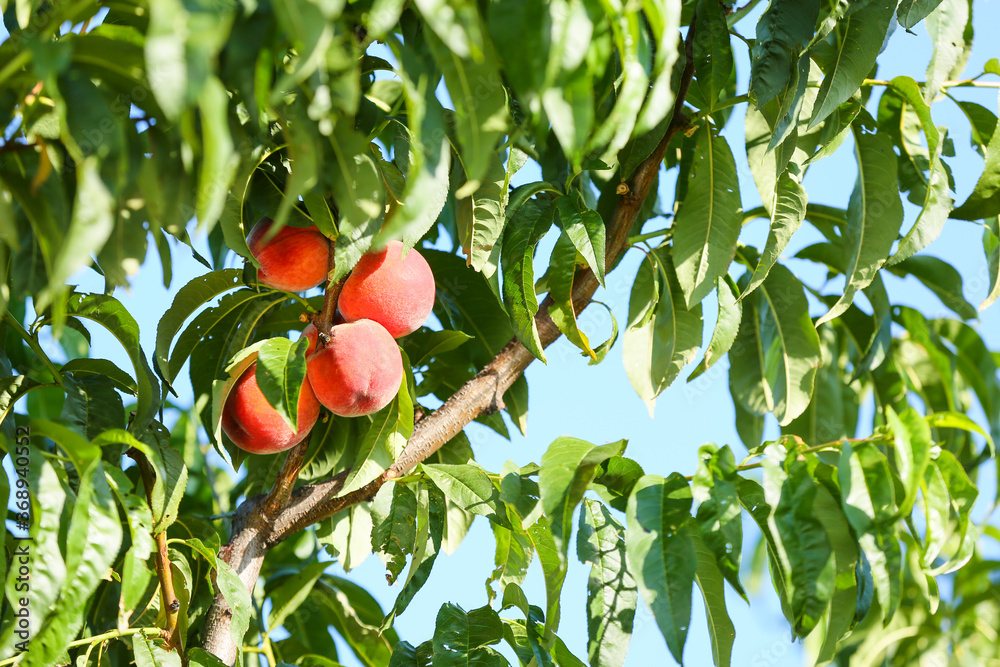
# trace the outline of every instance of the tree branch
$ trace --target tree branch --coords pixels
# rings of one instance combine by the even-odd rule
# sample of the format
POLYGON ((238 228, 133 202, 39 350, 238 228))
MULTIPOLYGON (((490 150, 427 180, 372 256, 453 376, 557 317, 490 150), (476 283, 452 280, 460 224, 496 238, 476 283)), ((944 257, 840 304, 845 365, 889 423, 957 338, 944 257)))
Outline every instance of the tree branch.
MULTIPOLYGON (((516 338, 508 343, 489 364, 463 386, 438 409, 419 420, 402 454, 387 471, 362 488, 338 498, 347 475, 347 470, 323 482, 303 486, 293 492, 283 510, 272 514, 268 509, 268 501, 261 496, 245 501, 237 511, 231 539, 219 556, 233 567, 249 590, 253 590, 265 554, 270 547, 303 529, 363 501, 370 500, 384 483, 407 472, 438 450, 475 418, 498 405, 503 394, 535 358, 516 338)), ((626 185, 610 221, 606 222, 606 270, 610 271, 627 249, 629 233, 655 179, 669 144, 677 133, 687 128, 689 122, 682 109, 693 75, 693 40, 696 20, 694 16, 684 43, 685 62, 670 122, 663 138, 648 158, 639 165, 626 185)), ((206 620, 205 648, 229 665, 235 661, 237 650, 230 637, 231 613, 221 596, 217 596, 206 620)), ((577 314, 589 304, 599 284, 594 272, 585 267, 575 274, 572 297, 574 310, 577 314)), ((543 348, 560 338, 561 333, 547 312, 554 301, 547 296, 540 305, 535 321, 543 348)), ((328 298, 316 323, 318 329, 325 314, 333 320, 328 298)))
MULTIPOLYGON (((485 367, 436 410, 419 421, 401 455, 384 474, 364 487, 343 497, 336 497, 343 485, 341 477, 302 487, 296 491, 286 511, 276 519, 273 534, 267 539, 270 544, 278 543, 292 534, 360 502, 372 499, 384 482, 403 475, 438 450, 474 419, 490 409, 534 359, 533 355, 515 338, 485 367)), ((650 190, 669 145, 675 135, 688 127, 688 120, 683 111, 683 104, 693 76, 693 41, 695 21, 694 16, 685 41, 686 62, 678 89, 672 117, 664 136, 651 155, 634 171, 607 227, 605 269, 610 272, 627 249, 629 232, 650 190)), ((577 314, 589 304, 599 284, 592 270, 583 267, 574 277, 573 306, 577 314)), ((541 304, 535 318, 542 346, 546 347, 558 339, 561 333, 547 312, 553 301, 547 296, 541 304)))

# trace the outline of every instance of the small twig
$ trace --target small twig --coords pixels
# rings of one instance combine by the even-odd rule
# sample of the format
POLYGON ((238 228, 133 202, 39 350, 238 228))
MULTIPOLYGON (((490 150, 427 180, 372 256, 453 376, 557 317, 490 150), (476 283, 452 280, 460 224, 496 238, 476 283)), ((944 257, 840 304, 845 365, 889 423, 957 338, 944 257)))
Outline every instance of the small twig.
POLYGON ((263 504, 263 512, 270 517, 281 511, 287 503, 304 462, 309 443, 307 438, 290 450, 279 473, 272 489, 263 504))
MULTIPOLYGON (((154 539, 157 546, 155 565, 161 588, 161 607, 166 617, 165 639, 168 646, 180 651, 181 643, 178 631, 178 623, 180 603, 174 591, 171 568, 165 531, 161 531, 154 539)), ((131 447, 126 453, 137 463, 146 493, 147 501, 152 509, 152 492, 155 482, 156 473, 144 454, 131 447)))
MULTIPOLYGON (((123 630, 114 630, 98 635, 87 637, 69 642, 66 646, 67 650, 73 648, 97 644, 103 642, 114 639, 141 634, 149 638, 158 636, 165 639, 164 632, 161 628, 127 628, 123 630)), ((0 661, 0 667, 6 667, 14 664, 22 657, 19 655, 0 661)))

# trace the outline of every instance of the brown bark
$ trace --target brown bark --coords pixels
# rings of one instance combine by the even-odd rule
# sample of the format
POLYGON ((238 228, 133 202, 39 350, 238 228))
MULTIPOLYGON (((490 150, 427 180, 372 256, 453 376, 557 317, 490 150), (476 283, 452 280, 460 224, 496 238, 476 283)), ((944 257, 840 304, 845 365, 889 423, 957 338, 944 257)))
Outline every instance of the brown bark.
MULTIPOLYGON (((279 511, 262 496, 247 500, 238 510, 230 542, 220 553, 221 558, 232 565, 251 592, 268 548, 293 534, 360 502, 371 499, 385 482, 405 474, 439 449, 474 419, 501 404, 503 394, 535 358, 517 339, 512 339, 493 360, 440 407, 417 422, 412 435, 399 458, 386 472, 364 487, 341 497, 337 497, 347 476, 345 471, 321 483, 305 485, 294 491, 279 511)), ((621 197, 610 221, 606 222, 606 270, 610 271, 627 249, 630 230, 651 187, 670 142, 677 132, 686 129, 688 122, 683 112, 683 103, 693 75, 692 54, 694 23, 693 19, 684 45, 686 61, 676 98, 671 121, 663 138, 648 158, 637 167, 630 180, 619 190, 621 197)), ((236 649, 230 638, 231 613, 219 595, 207 617, 204 647, 230 665, 235 661, 236 649)), ((599 284, 595 275, 588 267, 578 271, 574 279, 573 306, 577 314, 589 304, 599 284)), ((562 335, 547 312, 552 302, 548 296, 540 305, 535 321, 544 348, 562 335)))

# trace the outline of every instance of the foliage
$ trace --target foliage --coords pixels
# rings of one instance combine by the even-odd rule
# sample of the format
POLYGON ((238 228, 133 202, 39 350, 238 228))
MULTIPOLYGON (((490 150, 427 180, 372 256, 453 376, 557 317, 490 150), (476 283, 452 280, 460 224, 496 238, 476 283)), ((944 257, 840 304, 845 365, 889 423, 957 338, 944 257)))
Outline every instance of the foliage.
MULTIPOLYGON (((201 647, 217 625, 218 595, 233 612, 229 632, 244 664, 337 665, 331 627, 364 665, 508 664, 621 666, 640 599, 650 608, 671 655, 681 662, 697 587, 705 606, 716 666, 731 665, 734 629, 726 608, 725 587, 744 597, 747 569, 767 568, 788 624, 818 665, 915 664, 928 655, 956 665, 996 662, 997 566, 982 550, 1000 532, 971 518, 979 477, 1000 438, 1000 357, 982 342, 957 269, 922 252, 953 218, 982 226, 988 270, 986 308, 1000 295, 1000 138, 995 111, 953 95, 1000 73, 995 57, 976 78, 959 81, 973 41, 971 0, 772 0, 753 25, 741 20, 752 8, 709 0, 434 0, 0 1, 9 37, 0 44, 0 305, 4 306, 0 388, 1 439, 18 475, 0 479, 15 505, 23 478, 31 489, 31 636, 20 665, 211 665, 222 664, 201 647), (371 418, 321 418, 301 453, 300 484, 337 484, 338 511, 272 545, 250 591, 226 544, 242 526, 235 501, 270 492, 282 519, 283 456, 248 456, 222 437, 219 413, 232 383, 259 353, 276 380, 264 393, 294 423, 303 349, 288 342, 324 302, 260 287, 244 236, 262 214, 282 224, 314 224, 334 241, 334 284, 368 251, 396 238, 423 251, 437 276, 437 330, 425 328, 402 341, 409 371, 396 400, 371 418), (634 279, 621 338, 625 371, 648 406, 695 361, 689 381, 729 355, 729 382, 746 457, 727 446, 705 445, 696 471, 644 470, 624 454, 627 446, 560 437, 534 462, 490 472, 479 466, 463 433, 395 480, 385 476, 433 406, 453 395, 513 340, 544 361, 545 327, 553 324, 595 364, 616 341, 594 345, 577 323, 581 285, 615 267, 624 237, 646 255, 634 279), (496 540, 495 566, 479 609, 442 606, 432 639, 400 638, 391 626, 431 575, 438 554, 455 549, 473 520, 488 521, 496 540), (157 323, 155 350, 141 348, 138 323, 114 296, 154 248, 169 286, 176 252, 191 252, 190 229, 208 235, 206 271, 182 286, 157 323), (897 24, 908 29, 923 21, 934 45, 927 76, 875 80, 881 48, 897 24), (984 168, 965 202, 954 201, 953 140, 932 118, 936 105, 955 103, 965 115, 984 168), (802 184, 807 170, 850 140, 858 167, 854 192, 836 206, 811 202, 802 184), (568 646, 558 637, 562 584, 573 557, 588 565, 588 646, 568 646), (324 572, 332 555, 348 571, 376 550, 401 592, 388 612, 353 581, 324 572), (881 271, 919 280, 955 315, 937 319, 891 301, 881 271), (807 229, 823 238, 794 258, 820 266, 843 287, 804 284, 784 256, 792 236, 807 229), (675 200, 650 198, 618 229, 638 182, 676 170, 675 200), (132 366, 121 370, 88 345, 97 326, 117 338, 132 366), (764 206, 743 211, 737 162, 748 165, 764 206), (732 43, 751 47, 750 89, 737 91, 732 43), (105 278, 103 294, 80 294, 66 281, 88 266, 105 278), (746 103, 746 162, 726 127, 733 107, 746 103), (760 558, 749 568, 741 563, 745 516, 761 534, 760 558), (763 248, 747 245, 742 229, 758 217, 770 221, 763 248), (544 573, 544 592, 521 588, 535 557, 544 573), (50 358, 38 341, 58 339, 66 361, 50 358), (558 238, 547 262, 535 252, 545 237, 558 238), (780 424, 777 438, 763 441, 768 414, 780 424), (31 433, 29 462, 20 463, 24 429, 31 433), (247 261, 247 270, 225 268, 231 252, 247 261), (704 318, 717 310, 717 324, 705 337, 704 318), (229 464, 246 472, 235 484, 225 472, 229 464), (529 162, 541 178, 520 184, 529 162)), ((15 550, 23 530, 3 529, 7 603, 0 629, 0 666, 18 652, 15 550)), ((519 378, 495 404, 522 431, 527 419, 527 384, 519 378)), ((503 414, 476 409, 472 417, 507 436, 503 414)))

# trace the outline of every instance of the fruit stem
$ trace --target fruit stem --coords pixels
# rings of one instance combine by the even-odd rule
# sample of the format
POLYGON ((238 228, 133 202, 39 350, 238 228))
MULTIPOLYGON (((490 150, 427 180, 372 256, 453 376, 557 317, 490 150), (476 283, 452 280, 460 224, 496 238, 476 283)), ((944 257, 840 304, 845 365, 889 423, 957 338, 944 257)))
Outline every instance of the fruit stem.
MULTIPOLYGON (((322 309, 318 315, 312 321, 318 332, 317 341, 317 349, 322 349, 328 343, 328 334, 333 325, 333 321, 342 288, 346 280, 346 276, 339 281, 328 286, 326 291, 322 309)), ((332 275, 335 268, 334 243, 330 243, 328 266, 328 275, 332 275)))

